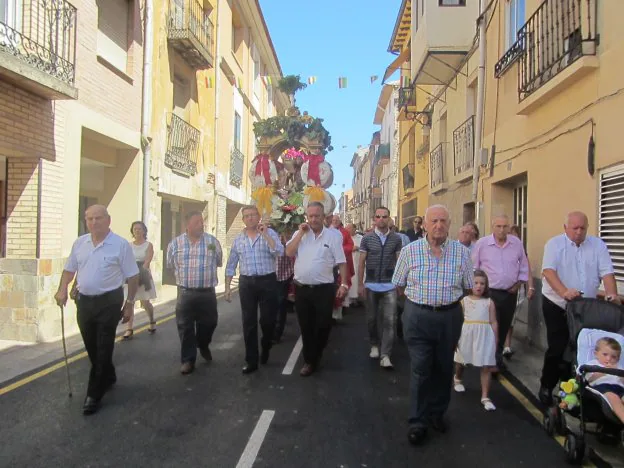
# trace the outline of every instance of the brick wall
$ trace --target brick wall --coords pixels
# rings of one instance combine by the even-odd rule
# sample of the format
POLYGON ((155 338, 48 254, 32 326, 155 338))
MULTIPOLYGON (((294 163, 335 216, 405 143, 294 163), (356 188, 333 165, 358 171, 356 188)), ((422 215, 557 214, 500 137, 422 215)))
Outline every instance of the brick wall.
POLYGON ((126 70, 118 71, 97 57, 98 7, 106 8, 106 0, 82 0, 73 3, 78 10, 76 85, 79 91, 79 101, 91 109, 125 126, 136 130, 140 130, 143 42, 140 0, 132 0, 128 2, 130 10, 129 14, 128 61, 126 70))

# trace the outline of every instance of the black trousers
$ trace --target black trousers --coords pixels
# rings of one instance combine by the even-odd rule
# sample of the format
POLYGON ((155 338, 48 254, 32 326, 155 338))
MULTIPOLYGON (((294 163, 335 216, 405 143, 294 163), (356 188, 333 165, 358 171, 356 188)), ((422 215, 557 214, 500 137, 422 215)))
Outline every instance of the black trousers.
POLYGON ((189 289, 178 286, 176 308, 176 322, 181 345, 181 363, 195 363, 197 354, 197 348, 204 349, 209 346, 218 323, 217 300, 214 288, 189 289))
POLYGON ((496 313, 498 324, 498 343, 496 351, 496 361, 498 366, 503 366, 502 353, 507 334, 511 325, 515 311, 517 302, 517 293, 511 293, 506 290, 496 289, 490 289, 490 296, 496 308, 496 313))
POLYGON ((569 332, 565 310, 544 296, 542 296, 542 308, 544 320, 546 327, 548 348, 545 354, 541 379, 541 385, 551 391, 560 380, 567 380, 570 376, 571 363, 564 361, 564 355, 569 339, 569 332))
POLYGON ((334 283, 328 283, 314 286, 296 285, 295 300, 295 307, 301 332, 303 357, 306 364, 317 366, 328 341, 332 325, 332 319, 333 305, 336 293, 336 287, 334 283))
POLYGON ((427 427, 431 418, 442 417, 448 408, 451 396, 452 379, 454 370, 454 353, 459 340, 464 319, 462 308, 459 303, 447 310, 428 310, 406 299, 403 315, 403 321, 404 339, 407 345, 411 363, 409 419, 409 427, 427 427))
POLYGON ((292 303, 288 299, 288 295, 289 287, 292 281, 292 277, 283 281, 277 281, 277 314, 274 334, 273 337, 279 341, 282 337, 286 322, 287 313, 292 307, 292 303))
POLYGON ((115 368, 112 361, 117 326, 122 316, 122 308, 124 301, 123 289, 119 288, 102 295, 96 296, 87 296, 79 294, 76 301, 77 309, 77 321, 91 364, 88 386, 87 395, 97 400, 101 399, 105 392, 116 380, 115 368))
POLYGON ((245 359, 248 365, 257 365, 259 360, 258 339, 258 308, 260 312, 260 327, 262 331, 261 345, 263 349, 271 349, 277 313, 277 281, 275 273, 267 275, 259 276, 249 276, 241 275, 239 279, 239 294, 241 306, 244 339, 246 352, 245 359))

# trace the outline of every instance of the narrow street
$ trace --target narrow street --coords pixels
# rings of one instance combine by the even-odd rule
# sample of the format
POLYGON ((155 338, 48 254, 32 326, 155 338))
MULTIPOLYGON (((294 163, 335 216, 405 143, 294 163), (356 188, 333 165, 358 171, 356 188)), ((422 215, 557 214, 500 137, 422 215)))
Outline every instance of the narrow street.
POLYGON ((273 348, 269 364, 250 376, 241 375, 244 354, 238 298, 230 304, 219 300, 220 320, 212 347, 214 361, 209 365, 199 358, 195 373, 185 378, 179 374, 178 350, 179 344, 174 320, 164 318, 155 335, 139 332, 131 341, 117 343, 115 354, 118 383, 105 397, 101 411, 87 418, 81 412, 89 364, 85 357, 70 364, 74 396, 68 399, 65 370, 61 368, 0 396, 0 411, 3 416, 0 438, 3 442, 0 466, 30 467, 187 466, 227 467, 244 466, 265 467, 465 467, 566 466, 561 446, 547 435, 526 408, 496 381, 491 396, 498 410, 487 414, 479 404, 478 373, 468 371, 466 395, 454 394, 448 417, 451 429, 444 436, 433 432, 423 447, 410 446, 406 438, 406 420, 408 401, 408 358, 403 342, 397 343, 394 359, 395 371, 384 371, 369 358, 363 309, 355 309, 346 315, 343 324, 334 327, 322 368, 310 378, 300 378, 301 357, 289 375, 287 363, 299 336, 295 316, 290 314, 284 341, 273 348), (254 430, 260 418, 266 430, 254 430))

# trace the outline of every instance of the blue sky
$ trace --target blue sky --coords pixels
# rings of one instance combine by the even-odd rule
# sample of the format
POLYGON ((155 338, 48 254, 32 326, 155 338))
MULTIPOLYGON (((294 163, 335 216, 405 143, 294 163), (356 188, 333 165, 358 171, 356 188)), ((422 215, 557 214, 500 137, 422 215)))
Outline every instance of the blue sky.
POLYGON ((334 186, 329 189, 338 198, 341 192, 351 187, 353 174, 350 163, 357 146, 369 144, 373 132, 380 128, 373 124, 374 113, 381 88, 381 80, 386 68, 396 56, 386 52, 402 0, 259 0, 284 74, 299 74, 304 82, 310 76, 316 76, 318 82, 297 93, 297 106, 315 117, 323 118, 325 128, 330 132, 334 149, 327 157, 334 170, 334 186), (348 78, 348 88, 338 89, 338 79, 341 75, 348 78), (370 80, 371 75, 378 75, 380 79, 371 85, 370 80))

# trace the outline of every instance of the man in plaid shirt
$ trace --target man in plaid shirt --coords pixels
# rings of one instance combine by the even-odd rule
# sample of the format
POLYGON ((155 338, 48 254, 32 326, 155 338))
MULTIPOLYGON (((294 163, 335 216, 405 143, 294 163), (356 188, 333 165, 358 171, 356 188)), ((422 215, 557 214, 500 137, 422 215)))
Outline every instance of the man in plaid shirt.
POLYGON ((260 222, 260 215, 256 206, 243 206, 242 213, 245 229, 235 238, 226 267, 225 299, 231 302, 231 293, 230 284, 238 266, 240 267, 239 292, 243 321, 243 330, 246 353, 246 364, 242 369, 243 374, 249 374, 258 370, 258 361, 263 364, 267 363, 272 342, 277 312, 277 299, 276 258, 284 252, 284 247, 276 233, 260 222), (261 355, 258 355, 258 307, 260 311, 260 325, 262 330, 261 355))
POLYGON ((446 428, 443 417, 449 405, 452 385, 454 352, 460 337, 463 320, 463 312, 460 302, 465 290, 473 288, 473 268, 468 249, 455 240, 448 239, 450 217, 447 208, 441 205, 433 205, 427 209, 425 216, 425 237, 411 243, 402 249, 391 281, 407 296, 402 319, 404 334, 411 360, 410 403, 408 440, 415 445, 419 444, 425 439, 428 426, 440 432, 445 432, 446 428))
POLYGON ((217 278, 217 268, 222 266, 222 250, 219 241, 213 236, 204 232, 203 215, 198 211, 192 211, 186 214, 186 232, 172 240, 167 249, 167 267, 174 269, 178 291, 176 306, 176 319, 181 345, 181 373, 185 375, 194 371, 198 347, 203 358, 207 361, 213 360, 209 346, 218 321, 216 292, 217 278))

